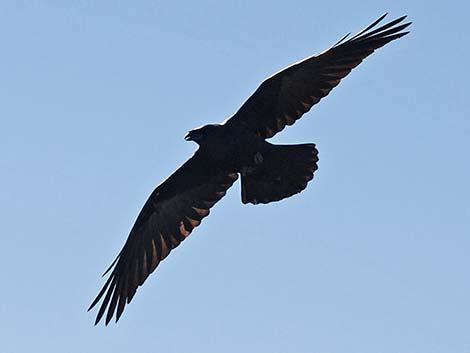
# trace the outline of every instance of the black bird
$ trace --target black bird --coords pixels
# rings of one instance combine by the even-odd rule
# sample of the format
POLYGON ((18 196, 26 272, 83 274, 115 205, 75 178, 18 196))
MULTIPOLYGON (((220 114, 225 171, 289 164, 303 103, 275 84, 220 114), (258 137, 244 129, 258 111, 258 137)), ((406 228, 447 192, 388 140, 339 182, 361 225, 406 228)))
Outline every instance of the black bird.
POLYGON ((190 131, 184 139, 196 142, 199 146, 195 154, 166 180, 154 190, 140 212, 124 246, 105 274, 111 271, 108 279, 88 310, 92 308, 104 297, 94 324, 99 322, 106 311, 106 326, 116 312, 116 322, 120 318, 126 303, 130 303, 137 290, 163 259, 191 233, 209 213, 209 209, 222 198, 241 174, 242 203, 266 203, 281 200, 304 190, 317 168, 318 154, 315 144, 275 145, 265 141, 293 123, 324 97, 365 58, 384 45, 409 33, 404 30, 412 23, 402 23, 406 15, 376 28, 386 14, 348 40, 348 35, 328 49, 292 65, 267 78, 235 114, 223 123, 207 125, 190 131))

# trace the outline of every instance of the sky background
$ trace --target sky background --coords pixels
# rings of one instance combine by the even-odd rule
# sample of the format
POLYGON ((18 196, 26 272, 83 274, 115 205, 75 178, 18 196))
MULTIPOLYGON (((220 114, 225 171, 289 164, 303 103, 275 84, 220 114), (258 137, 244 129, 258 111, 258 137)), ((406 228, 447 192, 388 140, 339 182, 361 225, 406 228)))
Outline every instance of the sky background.
POLYGON ((232 1, 17 1, 0 1, 0 178, 1 250, 0 352, 8 353, 137 352, 402 353, 470 353, 470 147, 468 5, 461 1, 232 1), (150 192, 194 152, 197 145, 183 141, 186 131, 206 123, 219 122, 234 113, 265 77, 298 60, 329 47, 349 31, 357 32, 388 10, 392 19, 408 13, 413 33, 377 51, 296 124, 274 138, 273 143, 316 143, 320 153, 319 171, 304 192, 281 202, 255 206, 241 204, 238 182, 200 227, 166 259, 138 292, 118 324, 93 326, 96 311, 85 311, 103 284, 102 273, 119 252, 137 215, 150 192))

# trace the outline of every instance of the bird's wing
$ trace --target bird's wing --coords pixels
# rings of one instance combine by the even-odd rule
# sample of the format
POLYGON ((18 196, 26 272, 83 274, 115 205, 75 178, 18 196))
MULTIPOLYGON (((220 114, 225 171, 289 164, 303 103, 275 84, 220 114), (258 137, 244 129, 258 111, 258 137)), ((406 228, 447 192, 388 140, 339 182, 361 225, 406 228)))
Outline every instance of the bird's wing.
POLYGON ((235 173, 220 172, 197 153, 193 156, 165 181, 155 189, 145 204, 136 221, 123 248, 114 262, 105 273, 111 272, 104 286, 89 308, 93 308, 104 296, 95 324, 99 322, 107 308, 106 325, 111 319, 116 310, 116 322, 123 312, 126 302, 130 303, 136 291, 164 258, 188 236, 194 228, 200 224, 202 219, 209 214, 209 209, 225 195, 227 191, 239 176, 235 173))
POLYGON ((227 121, 226 125, 240 126, 251 131, 264 138, 269 138, 284 129, 286 125, 291 125, 323 98, 347 75, 368 56, 376 50, 391 41, 410 33, 402 31, 412 23, 399 24, 407 17, 401 17, 380 27, 376 28, 386 15, 385 14, 369 26, 351 38, 345 37, 330 48, 319 54, 312 56, 290 66, 267 78, 232 117, 227 121))

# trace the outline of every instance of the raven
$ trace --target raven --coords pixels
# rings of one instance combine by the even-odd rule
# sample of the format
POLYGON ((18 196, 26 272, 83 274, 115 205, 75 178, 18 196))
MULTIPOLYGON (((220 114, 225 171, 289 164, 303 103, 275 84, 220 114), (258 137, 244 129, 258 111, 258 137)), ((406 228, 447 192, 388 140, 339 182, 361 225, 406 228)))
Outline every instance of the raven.
POLYGON ((404 31, 412 22, 402 23, 406 15, 376 28, 387 14, 385 14, 369 26, 350 38, 349 34, 327 50, 298 62, 267 78, 234 115, 223 123, 207 125, 190 131, 184 139, 196 142, 199 147, 193 156, 152 192, 139 214, 124 246, 104 275, 111 271, 109 277, 88 310, 90 310, 104 297, 96 318, 95 325, 99 322, 107 310, 105 325, 109 323, 116 312, 116 323, 123 312, 126 303, 130 303, 137 290, 163 259, 191 233, 209 213, 210 208, 220 200, 241 174, 242 203, 268 203, 286 198, 304 190, 317 168, 318 154, 315 144, 275 145, 265 141, 293 123, 330 92, 347 75, 368 56, 384 45, 409 33, 404 31))

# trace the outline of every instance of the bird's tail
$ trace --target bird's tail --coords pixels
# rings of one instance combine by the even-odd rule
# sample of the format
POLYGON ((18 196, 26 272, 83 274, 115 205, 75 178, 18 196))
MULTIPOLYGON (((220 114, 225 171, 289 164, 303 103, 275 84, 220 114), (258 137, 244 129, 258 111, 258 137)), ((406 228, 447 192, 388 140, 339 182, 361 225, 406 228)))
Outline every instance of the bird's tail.
POLYGON ((272 145, 268 151, 264 151, 262 155, 255 156, 258 160, 258 166, 252 170, 243 171, 241 180, 242 188, 242 202, 255 204, 262 203, 267 203, 280 200, 300 192, 306 188, 308 182, 313 179, 313 172, 317 170, 318 152, 314 144, 300 144, 298 145, 272 145))

